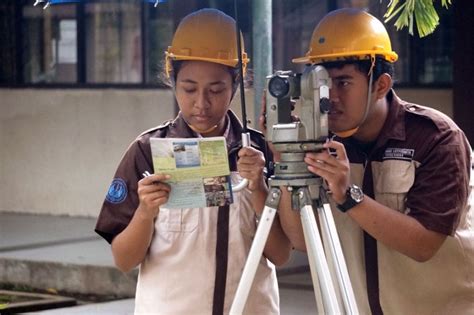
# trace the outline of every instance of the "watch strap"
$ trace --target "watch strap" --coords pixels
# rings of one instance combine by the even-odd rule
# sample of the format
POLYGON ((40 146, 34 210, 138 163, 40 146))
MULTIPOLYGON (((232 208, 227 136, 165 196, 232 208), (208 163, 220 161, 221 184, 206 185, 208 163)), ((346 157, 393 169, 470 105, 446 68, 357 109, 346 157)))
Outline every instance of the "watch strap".
POLYGON ((336 205, 338 209, 344 213, 346 212, 357 205, 358 203, 349 195, 345 195, 347 196, 346 201, 342 204, 338 204, 336 205))

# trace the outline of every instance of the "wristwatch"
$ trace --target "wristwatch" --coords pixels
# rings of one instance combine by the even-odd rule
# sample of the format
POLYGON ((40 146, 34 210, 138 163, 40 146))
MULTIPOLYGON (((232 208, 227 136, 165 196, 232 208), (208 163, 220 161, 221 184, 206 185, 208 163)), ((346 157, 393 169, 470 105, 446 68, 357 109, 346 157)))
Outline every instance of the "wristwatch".
POLYGON ((348 187, 348 188, 346 192, 346 199, 344 203, 342 204, 337 204, 337 208, 341 211, 345 213, 346 212, 357 205, 362 202, 364 198, 364 194, 361 188, 353 184, 348 187))

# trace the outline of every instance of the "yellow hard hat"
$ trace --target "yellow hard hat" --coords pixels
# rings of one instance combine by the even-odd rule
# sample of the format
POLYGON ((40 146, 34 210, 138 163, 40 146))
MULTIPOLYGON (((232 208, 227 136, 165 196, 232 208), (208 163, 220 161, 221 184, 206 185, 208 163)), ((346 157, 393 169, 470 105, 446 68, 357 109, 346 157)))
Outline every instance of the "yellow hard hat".
MULTIPOLYGON (((233 18, 216 9, 210 9, 208 8, 197 11, 186 16, 180 23, 174 35, 171 45, 166 52, 166 70, 168 77, 171 70, 171 60, 191 60, 206 61, 220 64, 232 67, 236 67, 238 63, 236 32, 236 24, 233 18)), ((242 39, 242 64, 244 73, 249 60, 244 50, 242 39)))
POLYGON ((354 9, 345 8, 333 11, 327 14, 319 23, 314 30, 312 35, 310 47, 305 56, 293 59, 293 63, 319 63, 342 60, 347 58, 368 59, 372 59, 379 56, 389 62, 394 62, 398 59, 398 55, 392 50, 389 36, 382 22, 367 12, 354 9))

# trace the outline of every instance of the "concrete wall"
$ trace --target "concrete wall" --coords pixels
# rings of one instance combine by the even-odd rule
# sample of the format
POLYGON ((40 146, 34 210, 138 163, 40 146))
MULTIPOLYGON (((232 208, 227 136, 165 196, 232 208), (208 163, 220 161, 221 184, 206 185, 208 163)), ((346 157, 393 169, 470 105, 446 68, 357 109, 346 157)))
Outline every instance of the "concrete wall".
POLYGON ((444 113, 452 118, 453 116, 453 94, 451 89, 396 89, 397 95, 406 101, 414 103, 431 107, 436 109, 444 113))
POLYGON ((140 90, 75 90, 0 90, 0 143, 1 147, 0 166, 0 211, 23 212, 43 214, 63 214, 77 216, 96 216, 117 164, 128 145, 140 132, 158 124, 163 120, 174 116, 172 94, 168 91, 140 90))
MULTIPOLYGON (((96 217, 106 192, 120 158, 130 142, 142 131, 159 124, 164 120, 174 117, 173 97, 171 92, 165 90, 67 89, 63 90, 19 89, 0 89, 0 212, 13 212, 96 217)), ((430 105, 452 116, 452 90, 423 90, 399 90, 398 94, 410 101, 430 105)), ((254 117, 252 90, 245 96, 248 103, 247 114, 249 118, 254 117)), ((240 98, 238 94, 232 107, 240 115, 239 103, 240 98)))

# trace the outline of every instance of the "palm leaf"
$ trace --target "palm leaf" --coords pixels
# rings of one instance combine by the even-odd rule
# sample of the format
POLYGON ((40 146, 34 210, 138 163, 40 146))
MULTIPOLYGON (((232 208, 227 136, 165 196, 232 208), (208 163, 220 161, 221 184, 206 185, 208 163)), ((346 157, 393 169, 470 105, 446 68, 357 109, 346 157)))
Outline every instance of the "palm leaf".
MULTIPOLYGON (((414 26, 415 24, 420 37, 424 37, 430 34, 435 30, 439 23, 439 17, 433 4, 434 0, 392 0, 388 3, 386 12, 384 15, 384 21, 387 23, 397 16, 397 20, 393 23, 398 30, 408 27, 409 32, 412 36, 414 33, 414 26)), ((452 0, 441 0, 442 7, 448 9, 451 4, 452 0)))

